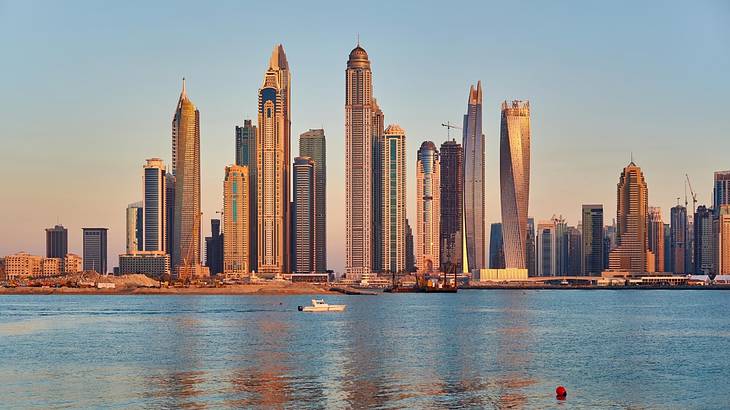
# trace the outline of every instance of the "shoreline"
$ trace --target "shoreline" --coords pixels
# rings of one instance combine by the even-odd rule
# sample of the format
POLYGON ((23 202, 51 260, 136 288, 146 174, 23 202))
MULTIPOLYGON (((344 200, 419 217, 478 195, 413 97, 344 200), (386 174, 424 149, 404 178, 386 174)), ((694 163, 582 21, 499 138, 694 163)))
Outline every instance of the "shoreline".
POLYGON ((197 296, 212 295, 220 295, 269 296, 306 295, 321 295, 342 294, 325 287, 298 284, 293 286, 251 285, 231 285, 224 287, 213 288, 201 287, 177 288, 135 287, 127 287, 111 289, 85 288, 59 287, 60 288, 32 287, 0 288, 0 296, 5 295, 174 295, 193 295, 197 296))

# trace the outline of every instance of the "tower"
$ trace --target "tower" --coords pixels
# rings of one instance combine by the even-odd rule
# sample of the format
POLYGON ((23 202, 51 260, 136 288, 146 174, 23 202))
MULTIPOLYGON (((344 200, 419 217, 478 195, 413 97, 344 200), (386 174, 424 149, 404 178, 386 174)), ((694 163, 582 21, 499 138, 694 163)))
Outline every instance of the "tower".
POLYGON ((316 252, 317 248, 316 237, 317 231, 316 227, 317 199, 315 162, 310 157, 295 157, 293 168, 294 210, 295 257, 293 262, 295 272, 301 274, 309 274, 316 272, 316 252))
POLYGON ((617 186, 617 220, 616 235, 617 247, 610 252, 609 259, 609 270, 622 271, 632 274, 640 274, 650 271, 648 261, 648 238, 647 234, 648 210, 648 189, 641 169, 633 161, 624 168, 617 186))
POLYGON ((327 229, 326 225, 327 205, 326 201, 327 181, 326 150, 325 134, 323 129, 312 129, 300 135, 299 142, 299 157, 310 157, 314 162, 314 168, 315 212, 313 224, 314 230, 314 243, 315 265, 314 269, 316 272, 323 273, 327 271, 327 229))
POLYGON ((485 181, 484 177, 485 171, 485 137, 482 131, 482 91, 480 80, 475 87, 471 85, 469 93, 467 113, 464 115, 463 140, 464 169, 463 174, 464 181, 463 213, 464 225, 463 240, 465 244, 466 254, 462 259, 464 265, 464 271, 479 269, 486 267, 485 252, 486 239, 485 234, 485 181))
POLYGON ((583 275, 590 276, 599 276, 603 270, 604 250, 604 244, 603 205, 599 204, 586 204, 582 206, 582 264, 581 271, 583 275))
POLYGON ((382 248, 381 252, 382 258, 381 266, 383 271, 397 273, 406 270, 406 137, 405 132, 399 125, 390 125, 385 130, 382 145, 382 161, 381 166, 382 186, 382 235, 380 241, 382 248))
POLYGON ((249 261, 249 226, 251 225, 249 215, 249 200, 248 195, 249 191, 248 166, 231 165, 225 168, 224 189, 224 216, 223 221, 224 225, 223 246, 223 271, 225 275, 232 274, 237 276, 246 275, 250 272, 249 261))
POLYGON ((663 222, 661 208, 657 207, 649 207, 648 216, 649 220, 648 225, 648 249, 655 254, 655 272, 663 272, 667 271, 665 266, 664 253, 665 244, 664 241, 664 224, 663 222))
POLYGON ((249 212, 248 216, 249 222, 249 237, 248 241, 249 249, 249 259, 248 264, 249 270, 254 270, 258 269, 258 206, 257 193, 258 189, 257 166, 257 128, 250 119, 244 119, 244 126, 235 126, 235 141, 236 147, 235 160, 236 165, 248 167, 248 192, 249 204, 248 208, 249 212))
POLYGON ((144 190, 143 194, 144 216, 144 250, 149 251, 164 251, 166 242, 166 230, 165 226, 166 218, 166 202, 165 197, 166 191, 165 184, 166 180, 164 163, 161 159, 157 158, 146 159, 146 163, 143 168, 144 174, 144 179, 143 184, 144 190))
POLYGON ((441 146, 440 155, 440 227, 439 240, 441 269, 447 271, 452 265, 461 273, 462 249, 463 197, 463 147, 454 140, 444 142, 441 146))
POLYGON ((418 152, 418 157, 416 169, 417 187, 417 215, 416 262, 418 271, 424 273, 438 272, 441 266, 440 259, 440 166, 439 153, 434 143, 430 141, 422 142, 422 144, 418 152))
POLYGON ((68 230, 61 225, 56 225, 52 228, 46 228, 46 258, 64 258, 68 252, 68 230))
POLYGON ((143 214, 144 204, 143 200, 135 203, 129 204, 126 210, 126 251, 128 255, 143 250, 144 218, 143 214))

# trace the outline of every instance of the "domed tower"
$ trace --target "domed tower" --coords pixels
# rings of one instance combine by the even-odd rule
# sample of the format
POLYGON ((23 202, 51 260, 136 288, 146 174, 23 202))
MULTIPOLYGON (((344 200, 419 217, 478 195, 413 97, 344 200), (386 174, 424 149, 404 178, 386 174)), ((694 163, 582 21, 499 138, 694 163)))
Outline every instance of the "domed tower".
POLYGON ((417 212, 416 265, 419 273, 431 273, 438 272, 440 267, 440 245, 439 241, 440 221, 440 164, 439 153, 434 143, 430 141, 424 141, 419 150, 416 170, 417 188, 417 212))

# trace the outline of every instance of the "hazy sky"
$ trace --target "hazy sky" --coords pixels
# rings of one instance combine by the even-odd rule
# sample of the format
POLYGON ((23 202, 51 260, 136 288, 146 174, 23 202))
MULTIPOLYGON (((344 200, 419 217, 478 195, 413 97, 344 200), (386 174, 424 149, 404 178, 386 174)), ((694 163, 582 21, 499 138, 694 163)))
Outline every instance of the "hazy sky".
POLYGON ((201 112, 202 199, 204 236, 209 234, 209 220, 221 208, 224 165, 234 162, 234 127, 255 114, 258 93, 273 45, 283 43, 292 71, 292 155, 298 152, 296 137, 307 129, 323 127, 327 135, 329 266, 344 269, 344 69, 358 32, 372 62, 374 91, 387 123, 399 123, 407 132, 409 220, 415 221, 415 166, 417 149, 425 139, 439 144, 447 138, 441 121, 462 122, 469 85, 481 79, 484 89, 484 131, 486 135, 487 221, 499 221, 499 104, 506 99, 530 99, 532 112, 532 160, 530 215, 539 220, 562 213, 572 226, 578 222, 581 203, 604 203, 608 223, 615 214, 616 182, 631 153, 646 175, 650 205, 661 206, 668 221, 668 210, 684 192, 684 173, 689 173, 701 204, 710 201, 713 170, 730 169, 730 3, 726 1, 666 2, 505 1, 493 2, 370 2, 362 3, 297 1, 207 2, 106 2, 0 1, 0 255, 22 250, 44 254, 44 229, 59 221, 69 228, 70 251, 81 254, 81 227, 109 226, 109 266, 117 266, 117 254, 124 252, 125 207, 142 198, 142 166, 146 158, 158 156, 170 163, 170 126, 184 75, 189 95, 201 112))

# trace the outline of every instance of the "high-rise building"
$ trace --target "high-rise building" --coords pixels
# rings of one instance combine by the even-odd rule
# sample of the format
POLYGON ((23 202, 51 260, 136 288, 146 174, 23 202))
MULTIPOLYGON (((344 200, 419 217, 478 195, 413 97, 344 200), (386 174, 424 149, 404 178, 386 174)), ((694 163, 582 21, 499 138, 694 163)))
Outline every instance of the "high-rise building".
POLYGON ((717 218, 714 219, 714 233, 716 238, 714 247, 715 263, 716 264, 715 271, 716 275, 726 275, 730 274, 730 205, 720 205, 720 209, 717 218))
POLYGON ((566 231, 567 245, 567 269, 565 274, 569 276, 578 276, 582 274, 582 264, 583 260, 582 253, 582 231, 581 227, 568 227, 566 231))
POLYGON ((405 233, 405 263, 407 272, 416 272, 414 249, 414 240, 411 227, 407 219, 406 218, 405 233))
POLYGON ((503 249, 502 234, 502 223, 492 223, 490 229, 490 236, 489 269, 504 269, 505 265, 503 249))
POLYGON ((604 269, 604 243, 603 239, 604 235, 603 216, 603 205, 599 204, 586 204, 582 206, 582 255, 583 259, 581 273, 587 276, 599 276, 604 269))
POLYGON ((434 143, 429 140, 423 143, 418 151, 416 170, 417 190, 417 227, 416 250, 416 262, 418 271, 427 273, 434 272, 439 272, 441 266, 440 259, 440 198, 440 162, 439 153, 434 143))
POLYGON ((687 273, 686 266, 687 212, 684 206, 678 205, 671 208, 671 228, 670 235, 671 261, 670 272, 677 273, 687 273))
POLYGON ((243 127, 237 125, 235 129, 236 145, 236 165, 248 167, 248 171, 249 225, 249 259, 248 264, 249 270, 258 270, 258 204, 257 195, 258 191, 257 164, 257 129, 250 119, 245 119, 243 127))
POLYGON ((165 197, 166 191, 165 187, 166 177, 165 167, 163 161, 158 158, 146 159, 146 163, 143 168, 144 174, 144 190, 143 194, 144 202, 144 249, 147 251, 165 251, 165 237, 166 231, 165 227, 166 215, 165 216, 166 204, 165 197))
POLYGON ((384 246, 383 241, 383 185, 382 165, 383 161, 382 155, 384 132, 385 128, 383 112, 378 105, 376 100, 373 96, 372 100, 371 147, 372 151, 371 160, 372 167, 371 182, 371 240, 372 252, 371 256, 372 262, 371 270, 374 272, 381 272, 385 269, 383 265, 384 256, 383 253, 384 246))
POLYGON ((672 256, 671 249, 671 229, 670 224, 666 223, 664 225, 664 272, 671 272, 671 254, 672 256))
MULTIPOLYGON (((220 219, 211 219, 211 236, 205 238, 205 254, 206 252, 205 266, 209 268, 211 275, 217 275, 223 273, 224 253, 223 235, 220 231, 220 219)), ((248 223, 249 227, 256 224, 248 223)))
POLYGON ((505 100, 502 105, 501 122, 500 159, 501 204, 505 260, 507 268, 526 268, 527 221, 529 200, 530 170, 530 142, 531 138, 530 123, 530 102, 514 101, 508 104, 505 100))
POLYGON ((223 211, 224 234, 223 241, 223 272, 227 275, 246 275, 250 272, 249 261, 249 228, 250 222, 248 209, 249 205, 248 193, 249 189, 248 170, 247 166, 232 165, 225 168, 223 211))
POLYGON ((257 151, 258 177, 258 275, 271 278, 289 272, 290 255, 290 190, 289 186, 290 174, 290 95, 291 79, 287 59, 282 46, 278 45, 274 49, 259 94, 257 151))
MULTIPOLYGON (((389 125, 385 130, 381 150, 382 157, 381 168, 382 208, 381 212, 382 218, 382 237, 379 241, 382 245, 382 270, 386 272, 393 272, 397 273, 406 270, 406 152, 406 138, 405 131, 397 125, 389 125)), ((418 266, 418 259, 414 261, 418 266)), ((415 255, 419 255, 418 250, 415 255)))
MULTIPOLYGON (((526 230, 527 230, 526 237, 526 265, 528 272, 528 276, 532 277, 537 275, 537 264, 536 247, 535 224, 534 218, 529 218, 528 216, 526 230)), ((504 259, 504 235, 502 232, 502 254, 504 259)), ((506 265, 506 259, 505 261, 505 267, 506 265)))
MULTIPOLYGON (((482 93, 481 82, 478 81, 476 88, 472 85, 469 92, 467 112, 464 116, 463 137, 464 173, 463 171, 464 184, 463 213, 464 225, 463 240, 465 244, 466 254, 463 258, 464 271, 472 271, 481 269, 487 266, 485 255, 486 248, 485 177, 485 137, 482 131, 482 93)), ((524 267, 524 260, 521 266, 524 267)))
POLYGON ((378 110, 373 98, 371 68, 367 52, 358 44, 349 54, 346 71, 345 129, 346 163, 346 274, 348 278, 357 280, 369 276, 373 269, 373 196, 373 179, 373 145, 379 143, 374 131, 376 127, 373 123, 377 117, 373 112, 378 110))
POLYGON ((108 228, 82 228, 83 252, 83 267, 84 271, 94 271, 103 274, 107 274, 107 234, 108 228))
POLYGON ((174 243, 175 201, 175 176, 170 172, 166 173, 165 188, 165 232, 166 230, 165 239, 165 247, 166 253, 170 254, 171 268, 172 270, 172 252, 174 248, 173 243, 174 243))
POLYGON ((539 222, 537 228, 537 276, 557 276, 557 231, 556 222, 553 218, 552 220, 539 222))
POLYGON ((142 200, 128 205, 126 212, 126 248, 127 254, 131 254, 140 251, 144 250, 143 246, 144 220, 143 212, 144 206, 142 200))
POLYGON ((46 258, 63 258, 68 252, 68 233, 67 229, 61 225, 56 225, 52 228, 46 228, 46 258))
POLYGON ((714 213, 716 217, 720 214, 721 206, 724 205, 730 204, 730 169, 725 171, 716 171, 714 174, 713 205, 714 213))
POLYGON ((185 79, 172 123, 172 171, 175 178, 175 198, 173 228, 173 237, 171 255, 173 270, 183 266, 187 269, 182 275, 188 275, 187 268, 200 266, 201 229, 200 184, 200 115, 198 110, 186 94, 185 79))
POLYGON ((327 259, 326 196, 327 177, 326 156, 326 143, 324 129, 312 129, 300 135, 299 142, 299 156, 311 158, 314 162, 314 175, 315 213, 313 222, 314 232, 314 244, 313 242, 315 262, 314 271, 321 273, 325 273, 327 269, 327 259))
POLYGON ((567 274, 568 266, 568 228, 566 220, 561 216, 557 217, 553 215, 552 219, 555 225, 555 246, 556 263, 555 276, 563 276, 567 274))
POLYGON ((293 164, 294 212, 295 221, 294 226, 295 247, 294 252, 295 257, 294 266, 295 272, 301 274, 316 273, 316 220, 317 202, 316 173, 315 162, 309 157, 296 157, 293 164))
POLYGON ((642 274, 651 270, 648 261, 648 238, 647 234, 648 220, 648 189, 641 169, 633 161, 623 169, 617 188, 617 221, 616 238, 618 245, 609 255, 609 270, 626 272, 630 274, 642 274))
POLYGON ((657 207, 649 207, 648 216, 649 220, 648 225, 648 248, 655 256, 655 267, 657 272, 665 272, 664 247, 665 247, 664 238, 664 225, 661 212, 661 208, 657 207))
POLYGON ((441 146, 440 159, 441 159, 440 170, 440 253, 441 269, 446 272, 453 266, 460 272, 462 271, 461 262, 463 250, 462 236, 463 214, 463 147, 454 140, 444 142, 441 146))
POLYGON ((694 268, 693 272, 698 275, 703 274, 708 274, 714 271, 713 266, 713 242, 714 238, 713 231, 713 211, 705 206, 700 204, 695 213, 694 220, 694 228, 693 232, 694 238, 694 268))

